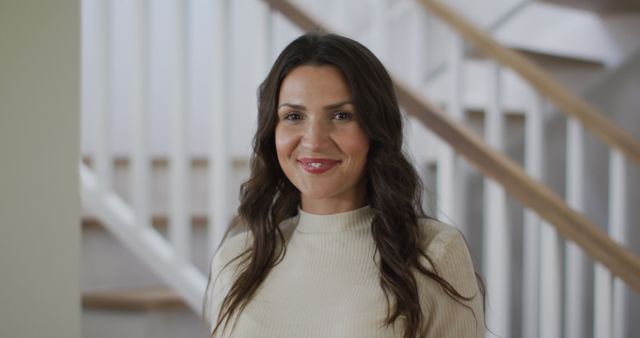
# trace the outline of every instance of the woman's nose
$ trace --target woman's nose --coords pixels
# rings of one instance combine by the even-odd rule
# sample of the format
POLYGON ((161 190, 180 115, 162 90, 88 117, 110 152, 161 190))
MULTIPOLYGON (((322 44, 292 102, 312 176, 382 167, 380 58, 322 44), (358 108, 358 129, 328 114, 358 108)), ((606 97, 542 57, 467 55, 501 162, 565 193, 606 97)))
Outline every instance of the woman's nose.
POLYGON ((329 128, 319 121, 315 121, 308 123, 307 128, 305 128, 301 143, 302 143, 302 146, 312 151, 316 151, 324 149, 329 143, 329 128))

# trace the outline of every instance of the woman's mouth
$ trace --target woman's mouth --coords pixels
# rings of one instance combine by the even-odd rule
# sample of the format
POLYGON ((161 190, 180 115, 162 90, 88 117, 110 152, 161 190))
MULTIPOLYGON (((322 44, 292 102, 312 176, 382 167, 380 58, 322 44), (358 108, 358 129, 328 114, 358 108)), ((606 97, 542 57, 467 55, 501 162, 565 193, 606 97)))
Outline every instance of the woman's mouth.
POLYGON ((321 174, 328 171, 337 165, 341 161, 329 159, 309 158, 302 158, 297 160, 303 169, 307 172, 313 174, 321 174))

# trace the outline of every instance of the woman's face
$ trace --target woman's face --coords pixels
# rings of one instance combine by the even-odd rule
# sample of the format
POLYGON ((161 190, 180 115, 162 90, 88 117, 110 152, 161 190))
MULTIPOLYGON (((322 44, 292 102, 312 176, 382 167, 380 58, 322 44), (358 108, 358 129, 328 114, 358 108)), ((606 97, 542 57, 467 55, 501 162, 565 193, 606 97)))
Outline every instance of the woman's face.
POLYGON ((369 139, 360 126, 349 88, 340 71, 332 66, 314 66, 304 65, 291 70, 281 84, 278 102, 278 121, 275 133, 275 142, 279 164, 287 177, 301 193, 302 210, 318 214, 327 214, 347 211, 363 206, 365 202, 366 184, 363 176, 369 145, 369 139))

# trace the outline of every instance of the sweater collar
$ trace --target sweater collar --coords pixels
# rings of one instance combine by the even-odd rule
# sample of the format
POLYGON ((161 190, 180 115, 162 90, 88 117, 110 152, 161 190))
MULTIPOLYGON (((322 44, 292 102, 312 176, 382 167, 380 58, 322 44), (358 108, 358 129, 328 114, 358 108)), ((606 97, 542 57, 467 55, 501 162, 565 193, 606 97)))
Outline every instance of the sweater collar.
POLYGON ((312 214, 299 209, 299 215, 298 224, 296 230, 305 233, 325 233, 340 232, 368 227, 373 219, 373 211, 369 205, 361 208, 334 214, 324 215, 312 214))

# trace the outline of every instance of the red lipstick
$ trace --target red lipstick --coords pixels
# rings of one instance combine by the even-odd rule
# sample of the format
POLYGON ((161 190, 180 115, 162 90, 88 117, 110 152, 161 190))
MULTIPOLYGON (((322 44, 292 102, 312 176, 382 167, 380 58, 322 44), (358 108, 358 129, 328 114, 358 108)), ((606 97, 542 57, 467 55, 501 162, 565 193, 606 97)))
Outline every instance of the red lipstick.
POLYGON ((303 169, 309 173, 314 174, 321 174, 328 171, 337 165, 340 161, 330 159, 310 158, 302 158, 298 160, 298 161, 303 169))

